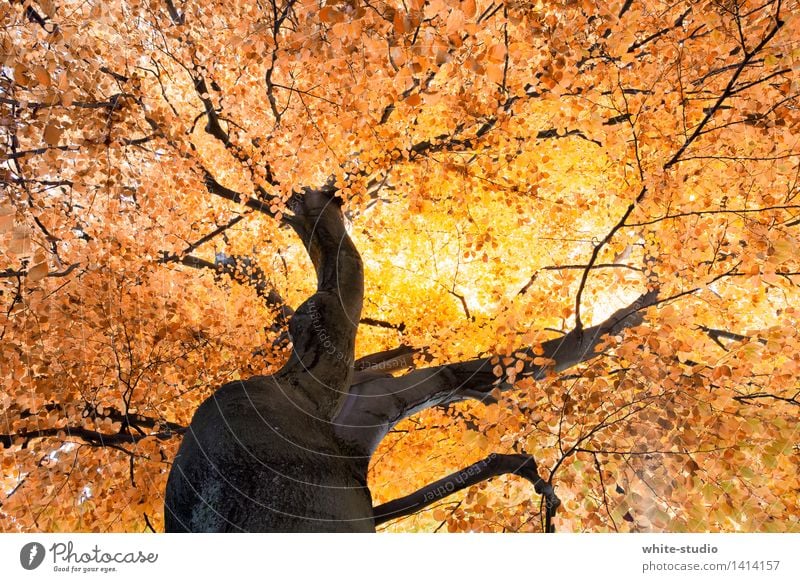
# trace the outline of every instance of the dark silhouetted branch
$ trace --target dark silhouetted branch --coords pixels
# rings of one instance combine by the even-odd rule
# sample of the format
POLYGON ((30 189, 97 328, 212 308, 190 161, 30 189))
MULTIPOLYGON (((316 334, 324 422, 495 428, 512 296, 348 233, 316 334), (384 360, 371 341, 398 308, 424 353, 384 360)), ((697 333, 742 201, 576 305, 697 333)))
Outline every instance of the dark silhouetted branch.
POLYGON ((411 494, 378 506, 374 508, 375 524, 377 526, 390 520, 416 513, 431 504, 458 491, 500 475, 511 474, 525 478, 533 484, 535 492, 542 495, 546 513, 552 518, 560 502, 551 485, 540 478, 535 461, 531 455, 515 454, 508 455, 494 453, 478 462, 426 486, 411 494))

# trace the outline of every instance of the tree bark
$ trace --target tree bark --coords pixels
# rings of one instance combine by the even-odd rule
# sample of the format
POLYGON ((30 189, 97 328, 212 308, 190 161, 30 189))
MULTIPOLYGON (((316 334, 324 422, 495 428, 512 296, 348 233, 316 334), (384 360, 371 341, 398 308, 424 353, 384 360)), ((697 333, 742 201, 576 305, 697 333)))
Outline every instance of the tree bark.
MULTIPOLYGON (((495 388, 506 390, 513 388, 506 377, 497 377, 493 371, 492 358, 479 358, 473 360, 420 369, 398 377, 384 376, 368 380, 352 386, 342 407, 335 420, 337 434, 368 458, 388 432, 400 421, 420 411, 433 406, 449 404, 471 398, 487 402, 493 402, 490 392, 495 388)), ((642 322, 641 310, 657 302, 657 291, 649 291, 630 304, 618 310, 602 323, 579 331, 573 330, 562 337, 544 342, 541 346, 541 357, 552 362, 541 366, 532 362, 535 355, 533 347, 521 349, 529 358, 517 378, 532 377, 539 380, 551 372, 559 372, 597 356, 595 349, 605 335, 617 333, 642 322)))
POLYGON ((513 474, 525 478, 534 485, 534 490, 543 497, 545 511, 550 518, 561 503, 551 485, 540 478, 536 463, 532 456, 523 454, 505 455, 493 453, 486 458, 446 477, 428 485, 409 495, 378 506, 374 510, 376 526, 391 520, 418 512, 431 504, 468 487, 503 474, 513 474))
POLYGON ((317 190, 307 189, 295 202, 295 215, 288 220, 305 245, 317 273, 317 292, 299 307, 290 320, 289 331, 294 347, 288 362, 276 374, 225 384, 199 407, 183 439, 168 480, 165 502, 166 531, 233 531, 285 532, 300 531, 374 531, 371 497, 366 484, 367 458, 353 454, 348 444, 337 438, 331 420, 345 399, 352 377, 355 336, 363 299, 363 272, 361 259, 345 229, 342 213, 330 187, 317 190))

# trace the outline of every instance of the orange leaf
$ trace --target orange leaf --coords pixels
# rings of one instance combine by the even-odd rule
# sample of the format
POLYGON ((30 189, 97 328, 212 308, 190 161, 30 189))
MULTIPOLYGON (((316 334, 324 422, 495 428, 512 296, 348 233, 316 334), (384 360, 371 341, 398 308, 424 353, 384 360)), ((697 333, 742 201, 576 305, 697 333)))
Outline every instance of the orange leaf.
POLYGON ((42 262, 30 268, 27 273, 27 280, 30 282, 36 282, 42 279, 47 276, 48 272, 48 266, 46 262, 42 262))
POLYGON ((51 81, 50 76, 48 72, 45 68, 41 66, 34 67, 34 74, 38 83, 46 87, 50 85, 51 81))
POLYGON ((502 64, 490 63, 486 66, 485 72, 486 76, 493 82, 498 84, 502 84, 504 79, 504 72, 505 68, 502 64))
POLYGON ((62 129, 57 125, 51 121, 46 126, 44 130, 44 139, 46 143, 50 146, 57 146, 59 142, 62 133, 62 129))
POLYGON ((394 16, 393 23, 394 29, 396 34, 401 35, 408 33, 411 29, 411 24, 407 14, 396 11, 394 16))
POLYGON ((490 48, 487 54, 487 57, 490 62, 499 63, 505 61, 506 52, 505 45, 501 43, 497 43, 490 48))
POLYGON ((336 9, 330 6, 326 6, 321 9, 319 13, 319 17, 322 22, 332 23, 336 23, 344 21, 345 15, 340 12, 336 9))
POLYGON ((464 0, 461 6, 462 11, 464 15, 467 19, 473 18, 476 14, 476 4, 475 0, 464 0))

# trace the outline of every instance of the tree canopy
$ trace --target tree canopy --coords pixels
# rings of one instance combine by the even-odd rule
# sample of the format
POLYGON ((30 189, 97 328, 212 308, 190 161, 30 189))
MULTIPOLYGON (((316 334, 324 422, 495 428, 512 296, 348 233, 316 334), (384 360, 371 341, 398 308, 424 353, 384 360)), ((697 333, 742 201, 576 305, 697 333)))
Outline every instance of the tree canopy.
MULTIPOLYGON (((211 0, 27 1, 7 1, 0 12, 0 133, 4 147, 0 176, 0 445, 2 452, 0 531, 138 531, 163 529, 163 490, 177 446, 198 405, 223 383, 277 371, 291 353, 286 321, 316 287, 312 263, 287 223, 294 193, 328 184, 342 200, 349 233, 364 260, 364 304, 356 341, 355 384, 390 375, 412 384, 430 370, 443 370, 473 398, 400 415, 372 455, 368 480, 375 504, 387 503, 494 454, 535 456, 538 473, 562 501, 554 523, 559 531, 798 531, 800 527, 800 386, 800 256, 800 7, 796 0, 537 0, 532 2, 473 0, 211 0), (473 362, 489 363, 489 374, 476 374, 473 362)), ((390 531, 541 531, 548 518, 529 481, 506 475, 476 484, 378 528, 390 531)))

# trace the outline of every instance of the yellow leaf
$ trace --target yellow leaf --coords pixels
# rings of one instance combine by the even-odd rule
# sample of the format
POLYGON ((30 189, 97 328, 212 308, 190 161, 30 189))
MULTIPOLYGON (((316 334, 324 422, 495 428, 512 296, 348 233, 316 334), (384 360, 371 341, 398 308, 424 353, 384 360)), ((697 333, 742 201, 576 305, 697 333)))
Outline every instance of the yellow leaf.
POLYGON ((777 263, 781 263, 797 255, 797 242, 793 237, 787 236, 784 238, 776 239, 773 243, 773 260, 777 263))

